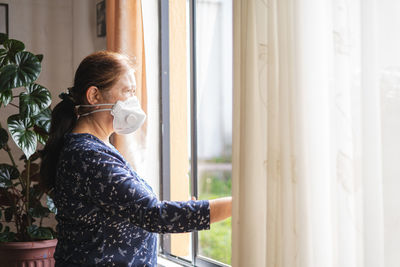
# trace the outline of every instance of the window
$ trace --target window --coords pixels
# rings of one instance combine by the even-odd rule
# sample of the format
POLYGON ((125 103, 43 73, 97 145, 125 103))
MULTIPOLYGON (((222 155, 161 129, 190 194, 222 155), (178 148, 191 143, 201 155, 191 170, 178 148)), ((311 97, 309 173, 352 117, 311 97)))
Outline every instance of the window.
MULTIPOLYGON (((161 115, 162 160, 161 175, 161 198, 167 200, 188 200, 192 195, 200 199, 211 199, 231 195, 231 185, 232 167, 231 163, 232 149, 232 0, 187 0, 185 6, 183 1, 173 1, 161 0, 161 82, 162 86, 161 115)), ((231 264, 231 220, 229 219, 212 225, 211 230, 184 234, 162 235, 160 239, 160 254, 188 266, 225 266, 231 264)))

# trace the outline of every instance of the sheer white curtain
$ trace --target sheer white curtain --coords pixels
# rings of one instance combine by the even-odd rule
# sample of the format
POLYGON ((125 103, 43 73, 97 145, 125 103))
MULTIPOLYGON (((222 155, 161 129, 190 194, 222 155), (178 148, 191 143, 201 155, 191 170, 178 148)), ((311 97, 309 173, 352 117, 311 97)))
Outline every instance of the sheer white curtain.
POLYGON ((384 209, 381 104, 378 63, 377 0, 295 0, 236 0, 234 4, 234 84, 233 157, 233 245, 232 258, 233 266, 316 267, 345 266, 399 266, 385 263, 385 238, 384 209))

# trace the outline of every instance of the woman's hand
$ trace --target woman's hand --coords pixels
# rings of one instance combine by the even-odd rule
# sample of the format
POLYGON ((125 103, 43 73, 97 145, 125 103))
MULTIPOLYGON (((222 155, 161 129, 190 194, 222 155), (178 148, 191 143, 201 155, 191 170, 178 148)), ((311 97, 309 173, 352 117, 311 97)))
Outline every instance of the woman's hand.
POLYGON ((210 200, 209 199, 210 209, 210 223, 212 223, 220 221, 225 219, 229 217, 231 217, 232 211, 232 197, 223 197, 225 198, 221 198, 210 200))
MULTIPOLYGON (((210 223, 212 223, 220 221, 225 219, 229 217, 231 217, 232 201, 232 197, 223 197, 225 198, 220 198, 212 200, 209 200, 210 208, 210 223)), ((197 200, 195 196, 192 196, 191 200, 195 201, 197 200)))

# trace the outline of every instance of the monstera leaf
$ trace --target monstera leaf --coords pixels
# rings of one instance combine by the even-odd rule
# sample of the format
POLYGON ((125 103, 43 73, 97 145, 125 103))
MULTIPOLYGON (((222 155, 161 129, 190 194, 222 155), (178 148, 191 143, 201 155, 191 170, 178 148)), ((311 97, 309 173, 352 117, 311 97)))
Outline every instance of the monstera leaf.
POLYGON ((29 214, 33 217, 37 218, 46 217, 50 214, 50 210, 46 207, 44 207, 39 203, 41 202, 37 202, 37 204, 33 207, 29 208, 29 214))
POLYGON ((14 60, 15 64, 9 64, 5 66, 0 69, 0 93, 6 90, 19 87, 25 86, 35 81, 38 77, 40 73, 41 69, 41 65, 37 57, 33 54, 25 51, 21 51, 16 54, 14 60))
POLYGON ((43 110, 40 113, 33 117, 34 123, 34 124, 43 129, 49 134, 51 122, 51 112, 52 112, 50 108, 47 108, 43 110))
POLYGON ((43 207, 41 202, 37 198, 41 191, 31 188, 31 190, 29 190, 33 193, 36 193, 36 196, 31 198, 30 197, 29 210, 29 215, 36 218, 47 217, 49 216, 50 212, 50 211, 47 207, 43 207))
POLYGON ((4 66, 6 63, 7 65, 8 59, 7 55, 8 56, 7 50, 3 48, 1 48, 0 51, 0 67, 4 66))
POLYGON ((15 241, 15 234, 14 232, 10 232, 10 228, 9 226, 5 226, 5 227, 4 231, 0 233, 0 242, 10 242, 15 241))
POLYGON ((51 96, 49 91, 44 87, 38 84, 33 83, 27 86, 26 91, 20 93, 19 98, 20 101, 19 104, 20 115, 23 117, 31 117, 38 114, 43 110, 50 106, 51 102, 51 96))
POLYGON ((0 149, 2 149, 7 144, 8 140, 8 134, 6 130, 2 128, 0 128, 0 149))
POLYGON ((20 41, 12 39, 7 39, 1 44, 5 47, 2 49, 0 49, 0 66, 3 66, 4 64, 11 63, 15 63, 15 57, 16 53, 17 53, 24 50, 25 49, 25 45, 20 41))
POLYGON ((24 153, 27 159, 29 159, 31 155, 35 152, 37 145, 37 135, 31 130, 29 130, 33 125, 29 117, 27 118, 22 118, 17 114, 9 117, 7 121, 9 131, 14 141, 17 145, 24 153))
POLYGON ((10 222, 12 220, 13 216, 13 207, 9 207, 5 209, 5 215, 4 213, 5 220, 6 222, 10 222))
POLYGON ((10 191, 5 188, 0 188, 0 206, 6 207, 10 207, 14 205, 18 200, 18 196, 13 192, 10 191))
POLYGON ((48 109, 45 109, 40 113, 32 118, 33 119, 35 124, 34 128, 34 132, 36 133, 38 140, 41 144, 45 145, 48 139, 49 135, 51 119, 51 112, 50 108, 46 108, 48 109))
POLYGON ((49 210, 54 213, 57 214, 57 208, 56 208, 52 198, 47 195, 46 197, 47 199, 46 203, 49 210))
POLYGON ((37 239, 44 240, 53 239, 53 234, 51 228, 47 227, 39 227, 36 225, 32 225, 27 228, 27 231, 30 237, 37 240, 37 239))
POLYGON ((42 62, 43 58, 43 54, 39 54, 35 56, 38 58, 39 62, 42 62))
MULTIPOLYGON (((30 163, 30 167, 29 176, 30 181, 39 181, 40 173, 40 165, 35 163, 30 163)), ((38 189, 39 187, 36 183, 36 185, 30 188, 34 190, 35 191, 30 193, 30 196, 35 196, 34 192, 35 193, 41 191, 38 189)), ((21 173, 21 177, 25 182, 27 179, 27 169, 25 168, 21 173)))
POLYGON ((0 108, 3 103, 4 107, 8 105, 12 100, 12 90, 10 89, 6 89, 8 90, 2 90, 4 91, 0 92, 0 108))
MULTIPOLYGON (((37 151, 28 159, 32 162, 40 158, 40 155, 39 151, 37 151)), ((24 154, 18 159, 22 160, 26 162, 27 160, 26 156, 24 154)))
POLYGON ((18 169, 13 166, 6 164, 0 164, 0 187, 3 188, 7 188, 11 186, 12 184, 12 180, 18 178, 20 175, 18 169))
POLYGON ((0 33, 0 45, 3 45, 6 40, 8 40, 8 35, 4 33, 0 33))
POLYGON ((37 139, 42 145, 46 145, 46 143, 49 137, 49 134, 43 129, 39 127, 38 127, 35 125, 33 129, 36 135, 37 135, 37 139))

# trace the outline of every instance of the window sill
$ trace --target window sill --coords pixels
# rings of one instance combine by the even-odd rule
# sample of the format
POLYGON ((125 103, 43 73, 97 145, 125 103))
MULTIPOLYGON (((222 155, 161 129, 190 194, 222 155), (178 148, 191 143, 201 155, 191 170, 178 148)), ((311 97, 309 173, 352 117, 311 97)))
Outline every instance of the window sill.
POLYGON ((185 265, 181 265, 175 262, 169 260, 163 257, 159 256, 158 257, 157 261, 158 263, 158 267, 181 267, 185 265))
MULTIPOLYGON (((158 263, 158 267, 196 267, 191 263, 182 261, 182 263, 171 260, 167 257, 166 257, 161 254, 159 254, 157 259, 158 263)), ((207 259, 203 257, 200 257, 196 260, 198 261, 198 265, 195 266, 209 267, 233 267, 230 265, 226 265, 226 264, 214 261, 211 259, 207 259)))

